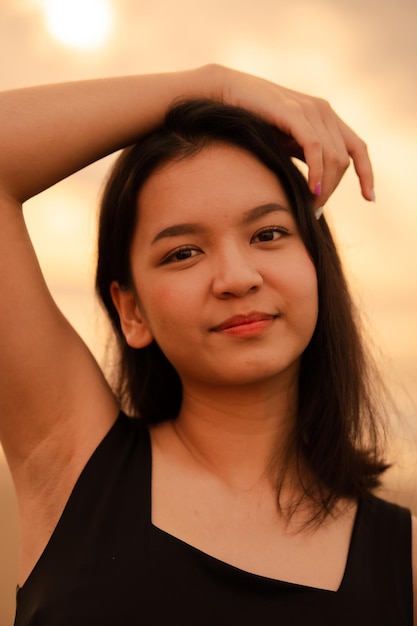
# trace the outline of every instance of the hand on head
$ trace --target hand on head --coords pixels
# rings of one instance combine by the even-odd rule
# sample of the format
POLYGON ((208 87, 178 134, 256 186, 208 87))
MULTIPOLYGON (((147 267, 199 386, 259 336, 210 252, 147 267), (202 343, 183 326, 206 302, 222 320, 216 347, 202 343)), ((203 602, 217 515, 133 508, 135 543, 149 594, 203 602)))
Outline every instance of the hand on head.
POLYGON ((340 118, 325 100, 282 87, 266 80, 233 70, 220 69, 221 77, 221 97, 225 102, 246 108, 259 115, 268 122, 277 126, 288 138, 288 149, 292 156, 298 157, 305 161, 308 167, 308 183, 311 192, 316 195, 315 208, 322 207, 336 188, 352 159, 360 184, 363 197, 371 202, 375 199, 373 173, 366 145, 362 139, 348 126, 340 118))

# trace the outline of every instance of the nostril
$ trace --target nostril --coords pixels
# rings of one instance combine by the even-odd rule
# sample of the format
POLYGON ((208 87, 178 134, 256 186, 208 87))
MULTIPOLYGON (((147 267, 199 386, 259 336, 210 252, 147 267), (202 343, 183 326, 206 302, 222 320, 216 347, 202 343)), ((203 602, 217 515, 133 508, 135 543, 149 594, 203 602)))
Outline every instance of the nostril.
POLYGON ((263 278, 257 267, 254 267, 239 255, 239 257, 233 259, 233 262, 228 262, 223 259, 223 263, 219 264, 213 276, 213 284, 212 289, 216 296, 228 297, 232 296, 237 297, 241 297, 249 293, 256 291, 263 283, 263 278))
POLYGON ((252 285, 248 287, 246 286, 239 289, 237 288, 232 289, 234 290, 225 290, 218 294, 222 297, 243 297, 248 294, 251 293, 255 292, 259 289, 259 285, 252 285))

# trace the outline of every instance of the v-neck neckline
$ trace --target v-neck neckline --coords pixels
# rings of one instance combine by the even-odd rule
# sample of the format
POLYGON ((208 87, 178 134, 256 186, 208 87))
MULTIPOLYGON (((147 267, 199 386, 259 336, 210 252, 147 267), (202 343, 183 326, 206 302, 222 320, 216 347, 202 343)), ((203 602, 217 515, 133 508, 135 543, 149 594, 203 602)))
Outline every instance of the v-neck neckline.
POLYGON ((153 465, 152 442, 149 429, 147 429, 148 463, 149 490, 148 499, 149 504, 148 513, 148 520, 151 531, 157 534, 166 541, 172 541, 183 549, 197 555, 200 559, 210 563, 220 569, 226 570, 230 573, 236 573, 236 575, 246 576, 252 580, 271 585, 275 583, 277 586, 298 589, 326 594, 335 594, 340 593, 348 580, 352 564, 360 522, 361 510, 361 503, 359 502, 356 510, 350 538, 346 561, 342 578, 338 588, 334 590, 304 584, 261 575, 241 568, 212 555, 163 529, 154 524, 152 520, 152 473, 153 465))

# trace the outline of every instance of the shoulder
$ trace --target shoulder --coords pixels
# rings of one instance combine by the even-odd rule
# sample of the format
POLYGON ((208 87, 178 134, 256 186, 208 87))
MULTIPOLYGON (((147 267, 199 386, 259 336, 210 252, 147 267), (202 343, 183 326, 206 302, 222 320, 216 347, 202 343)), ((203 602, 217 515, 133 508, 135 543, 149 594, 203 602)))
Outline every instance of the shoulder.
POLYGON ((415 626, 417 626, 417 517, 413 515, 412 520, 412 560, 413 582, 414 611, 414 622, 415 626))

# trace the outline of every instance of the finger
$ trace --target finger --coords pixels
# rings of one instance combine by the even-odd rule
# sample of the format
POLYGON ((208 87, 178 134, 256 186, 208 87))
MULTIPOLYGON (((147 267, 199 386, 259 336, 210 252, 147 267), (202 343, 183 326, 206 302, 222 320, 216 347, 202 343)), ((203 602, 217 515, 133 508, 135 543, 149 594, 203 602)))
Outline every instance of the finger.
POLYGON ((256 78, 247 76, 243 74, 238 75, 244 77, 245 81, 256 81, 255 100, 252 93, 248 94, 246 89, 237 93, 232 89, 223 90, 223 100, 247 108, 260 117, 280 130, 289 140, 283 139, 286 149, 290 146, 289 155, 301 158, 308 164, 308 185, 313 194, 321 183, 323 174, 323 166, 322 143, 314 128, 305 115, 305 106, 310 99, 290 90, 256 78))
POLYGON ((318 116, 315 116, 314 112, 308 112, 309 118, 306 115, 305 106, 301 106, 298 102, 292 102, 286 105, 280 116, 278 111, 274 123, 286 133, 292 139, 291 148, 292 146, 291 155, 304 160, 308 167, 308 185, 312 194, 317 194, 321 193, 324 167, 323 144, 326 140, 327 133, 318 116))
POLYGON ((361 189, 363 197, 370 201, 375 201, 374 182, 374 178, 372 166, 366 144, 346 123, 339 119, 339 123, 342 135, 344 139, 346 146, 348 152, 353 161, 354 167, 360 182, 361 189))
POLYGON ((305 160, 309 168, 308 182, 311 192, 316 195, 315 207, 319 207, 325 203, 338 185, 352 159, 358 176, 363 196, 368 200, 375 200, 373 171, 366 145, 358 135, 338 117, 327 101, 316 98, 311 98, 290 92, 290 96, 296 99, 298 106, 291 109, 293 117, 289 116, 289 127, 288 131, 302 148, 305 160), (318 193, 321 185, 321 194, 318 193))
MULTIPOLYGON (((309 168, 308 181, 310 190, 316 197, 314 204, 315 208, 322 206, 328 199, 340 181, 350 161, 342 135, 338 126, 336 116, 327 103, 311 99, 303 102, 304 125, 302 138, 297 139, 303 146, 305 160, 309 168)), ((294 137, 300 129, 300 120, 298 117, 290 129, 294 137)))
POLYGON ((350 157, 343 137, 340 129, 337 117, 331 108, 327 103, 323 103, 322 110, 324 130, 322 132, 325 142, 323 146, 323 155, 324 167, 322 187, 322 192, 321 196, 316 198, 314 205, 316 208, 324 204, 335 190, 350 164, 350 157))
POLYGON ((246 106, 274 125, 291 138, 296 147, 290 151, 290 155, 303 158, 308 167, 308 183, 310 191, 317 196, 316 206, 325 203, 338 184, 352 157, 364 197, 370 200, 374 198, 372 169, 365 144, 335 113, 325 100, 308 96, 262 81, 251 77, 251 80, 257 80, 256 101, 244 91, 241 103, 242 93, 237 97, 237 103, 246 106), (264 93, 264 97, 260 97, 259 93, 264 93), (273 100, 274 106, 269 106, 273 100))

